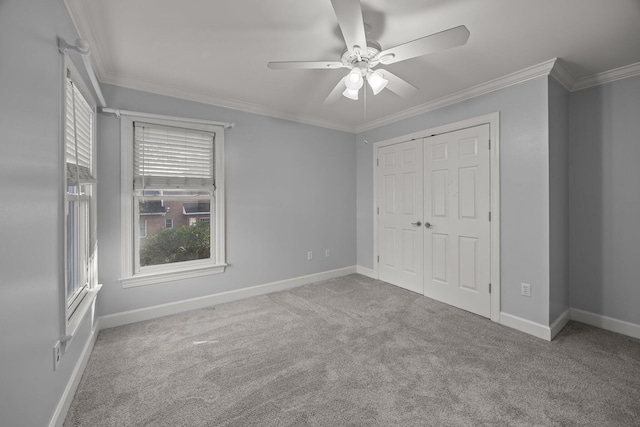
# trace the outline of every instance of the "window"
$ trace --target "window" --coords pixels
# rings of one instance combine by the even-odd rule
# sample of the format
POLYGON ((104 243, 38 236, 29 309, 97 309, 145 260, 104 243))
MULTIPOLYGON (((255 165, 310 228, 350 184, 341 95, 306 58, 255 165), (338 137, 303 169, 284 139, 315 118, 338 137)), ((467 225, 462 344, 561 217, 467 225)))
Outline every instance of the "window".
POLYGON ((223 172, 224 146, 224 129, 219 126, 187 122, 122 116, 122 183, 123 223, 122 238, 123 243, 122 280, 124 287, 148 284, 183 278, 223 272, 225 267, 224 240, 224 176, 223 172))
POLYGON ((147 235, 147 221, 145 220, 140 220, 139 225, 139 233, 140 238, 145 238, 147 235))
POLYGON ((65 240, 64 244, 66 324, 66 334, 71 336, 92 301, 88 296, 98 289, 97 282, 97 261, 95 180, 95 104, 82 83, 73 65, 65 57, 64 99, 63 104, 64 114, 63 133, 65 182, 64 187, 64 226, 65 240))

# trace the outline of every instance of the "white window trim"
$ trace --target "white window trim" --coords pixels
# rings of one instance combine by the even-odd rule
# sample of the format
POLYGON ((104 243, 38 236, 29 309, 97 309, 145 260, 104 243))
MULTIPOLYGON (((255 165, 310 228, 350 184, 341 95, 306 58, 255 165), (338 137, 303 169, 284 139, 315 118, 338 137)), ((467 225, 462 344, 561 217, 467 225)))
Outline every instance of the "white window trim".
POLYGON ((206 123, 194 123, 189 120, 176 117, 171 120, 160 118, 121 114, 121 121, 121 267, 120 280, 124 288, 143 286, 198 277, 215 274, 224 273, 226 266, 225 224, 224 139, 225 128, 216 122, 206 123), (134 233, 139 233, 137 221, 134 221, 133 190, 133 127, 135 121, 141 121, 146 123, 186 128, 215 133, 215 157, 216 161, 215 170, 215 180, 216 184, 214 210, 213 214, 216 218, 213 233, 215 237, 211 252, 216 254, 217 260, 196 260, 158 266, 154 266, 153 272, 135 273, 134 256, 134 233))
MULTIPOLYGON (((96 297, 102 286, 96 283, 89 282, 88 286, 77 296, 75 301, 69 308, 67 296, 67 223, 66 219, 67 199, 66 143, 65 137, 66 125, 66 90, 67 70, 69 70, 71 80, 93 110, 94 125, 92 131, 92 139, 94 146, 92 152, 93 172, 96 176, 96 162, 95 155, 96 151, 97 119, 96 101, 81 76, 68 54, 64 54, 62 64, 61 118, 60 150, 61 166, 60 183, 61 205, 63 224, 61 228, 61 238, 64 247, 61 256, 62 271, 61 276, 61 326, 64 334, 60 340, 66 351, 66 346, 75 335, 86 314, 93 307, 96 297)), ((92 194, 93 216, 95 219, 96 213, 97 190, 94 184, 92 194)), ((97 265, 94 273, 97 274, 97 265)))

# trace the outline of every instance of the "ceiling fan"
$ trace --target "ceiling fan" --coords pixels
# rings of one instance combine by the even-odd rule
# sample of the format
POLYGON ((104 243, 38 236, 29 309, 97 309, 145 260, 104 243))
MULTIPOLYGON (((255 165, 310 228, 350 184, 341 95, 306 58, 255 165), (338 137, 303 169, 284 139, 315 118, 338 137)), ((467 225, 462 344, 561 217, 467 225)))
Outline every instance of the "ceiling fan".
POLYGON ((401 97, 409 97, 419 90, 406 81, 386 70, 374 68, 380 64, 387 65, 446 49, 466 44, 470 34, 467 28, 463 25, 446 30, 383 50, 377 42, 366 40, 365 29, 360 0, 331 0, 347 48, 341 56, 340 61, 288 61, 268 62, 268 67, 275 70, 280 69, 331 69, 346 68, 350 69, 349 73, 341 79, 325 100, 325 104, 336 102, 342 95, 353 100, 358 100, 358 94, 366 79, 375 96, 386 87, 401 97))

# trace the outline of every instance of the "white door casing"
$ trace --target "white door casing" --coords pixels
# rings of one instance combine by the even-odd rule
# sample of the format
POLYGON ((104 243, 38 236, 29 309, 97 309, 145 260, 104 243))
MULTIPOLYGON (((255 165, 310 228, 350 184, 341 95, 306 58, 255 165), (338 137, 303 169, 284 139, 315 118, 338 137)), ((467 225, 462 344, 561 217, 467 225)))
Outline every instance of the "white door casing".
MULTIPOLYGON (((409 141, 424 140, 432 137, 482 125, 488 125, 489 139, 488 163, 489 173, 489 210, 491 217, 489 224, 489 250, 483 253, 489 258, 488 276, 490 281, 489 287, 490 291, 489 300, 490 308, 489 313, 491 320, 502 323, 500 296, 501 279, 500 268, 500 176, 500 116, 498 112, 484 115, 432 128, 426 129, 374 143, 374 156, 373 160, 374 174, 374 198, 373 211, 375 222, 373 238, 374 244, 373 270, 370 274, 374 277, 389 281, 381 272, 382 268, 380 255, 381 245, 380 219, 377 213, 380 206, 381 193, 380 189, 381 183, 377 163, 382 160, 377 156, 381 148, 409 141)), ((463 276, 463 286, 470 287, 467 281, 467 276, 463 276)), ((427 235, 427 229, 423 227, 425 240, 427 235)), ((429 295, 429 289, 423 289, 423 293, 429 295)), ((423 222, 429 217, 425 211, 423 222)), ((428 273, 425 269, 423 278, 428 277, 428 273)), ((471 241, 462 242, 470 246, 471 241)), ((476 275, 476 282, 481 281, 476 275)), ((426 265, 424 257, 422 262, 426 265)), ((427 189, 425 185, 425 194, 427 189)), ((464 255, 468 255, 469 251, 464 255)))
POLYGON ((490 185, 489 124, 478 126, 438 135, 424 139, 424 172, 425 188, 424 204, 425 236, 424 295, 486 317, 491 317, 491 297, 490 292, 491 270, 490 185))
POLYGON ((423 210, 423 140, 414 140, 400 143, 379 148, 377 154, 378 209, 376 213, 378 217, 379 254, 378 269, 380 279, 418 293, 423 294, 423 242, 424 234, 422 226, 423 210))

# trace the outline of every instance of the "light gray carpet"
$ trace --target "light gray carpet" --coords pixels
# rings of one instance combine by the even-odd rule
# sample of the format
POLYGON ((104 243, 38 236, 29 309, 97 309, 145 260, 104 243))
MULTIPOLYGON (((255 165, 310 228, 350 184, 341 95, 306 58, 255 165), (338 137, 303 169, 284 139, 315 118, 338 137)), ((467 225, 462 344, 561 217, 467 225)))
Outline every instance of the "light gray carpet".
POLYGON ((101 332, 66 419, 65 426, 447 426, 508 425, 640 426, 640 341, 571 321, 553 343, 546 342, 427 298, 357 274, 299 288, 145 322, 109 329, 101 332))

